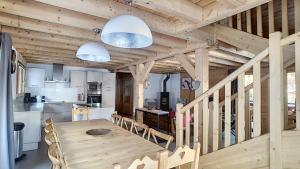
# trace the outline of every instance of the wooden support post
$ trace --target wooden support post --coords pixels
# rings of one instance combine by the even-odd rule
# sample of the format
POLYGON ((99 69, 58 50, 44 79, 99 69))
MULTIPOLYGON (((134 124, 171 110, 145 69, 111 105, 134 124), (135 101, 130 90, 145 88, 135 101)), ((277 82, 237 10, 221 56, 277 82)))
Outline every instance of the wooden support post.
POLYGON ((269 43, 269 52, 270 74, 270 169, 282 169, 282 122, 283 102, 283 65, 282 48, 280 44, 281 38, 281 32, 277 32, 270 34, 269 43))
POLYGON ((283 130, 288 129, 288 102, 288 86, 287 75, 287 71, 285 68, 283 71, 283 102, 284 110, 282 115, 284 116, 282 116, 283 122, 282 120, 283 125, 282 127, 283 130))
POLYGON ((237 142, 239 143, 245 140, 245 73, 243 73, 238 76, 238 101, 237 106, 238 104, 237 122, 237 133, 236 131, 237 142))
POLYGON ((272 1, 271 0, 268 4, 268 13, 269 27, 269 33, 273 33, 275 31, 274 18, 274 2, 272 1))
POLYGON ((256 137, 260 136, 261 134, 261 66, 260 62, 258 62, 254 64, 253 69, 253 136, 256 137))
MULTIPOLYGON (((150 61, 145 64, 139 64, 135 66, 129 66, 128 68, 130 71, 134 79, 134 97, 133 116, 135 116, 135 109, 138 108, 142 108, 144 103, 144 83, 148 76, 155 62, 154 61, 150 61)), ((137 121, 142 123, 143 121, 142 122, 143 117, 141 116, 137 116, 137 121)))
POLYGON ((212 123, 213 127, 213 145, 212 143, 213 147, 213 151, 217 151, 219 146, 219 117, 220 119, 219 114, 219 90, 218 90, 214 92, 213 97, 214 101, 213 99, 213 125, 212 123))
POLYGON ((208 138, 209 122, 209 112, 208 101, 208 97, 205 97, 203 100, 203 138, 202 142, 203 148, 202 147, 203 153, 203 154, 207 154, 208 152, 208 138))
POLYGON ((232 28, 233 26, 233 19, 232 18, 234 17, 230 16, 228 22, 228 26, 232 28))
POLYGON ((251 137, 251 120, 250 107, 249 92, 250 91, 246 91, 245 96, 245 140, 249 140, 251 137))
POLYGON ((247 23, 246 21, 247 25, 247 31, 248 33, 252 33, 252 25, 251 14, 251 10, 247 10, 249 11, 246 11, 246 19, 247 23))
POLYGON ((297 36, 295 43, 295 68, 296 84, 296 129, 299 130, 300 130, 300 89, 299 91, 300 87, 300 38, 298 37, 297 36))
POLYGON ((198 128, 199 130, 198 126, 199 122, 199 116, 198 118, 199 114, 199 103, 198 103, 194 105, 194 136, 193 141, 194 139, 194 144, 198 142, 199 142, 198 137, 198 132, 199 134, 198 128))
MULTIPOLYGON (((209 64, 208 55, 209 57, 208 49, 197 49, 195 52, 195 74, 196 80, 199 80, 201 84, 199 88, 195 91, 195 97, 198 97, 203 93, 209 89, 209 64)), ((203 111, 202 103, 199 103, 198 120, 198 140, 202 140, 203 126, 203 111)), ((203 146, 203 144, 200 145, 203 146)))
POLYGON ((231 82, 228 82, 225 86, 225 124, 224 137, 225 135, 224 142, 224 147, 226 147, 230 146, 231 140, 231 82))
POLYGON ((263 30, 262 23, 262 13, 261 6, 257 6, 256 10, 257 8, 257 35, 259 36, 263 36, 263 32, 262 28, 263 30))
POLYGON ((186 140, 185 141, 185 145, 190 146, 190 110, 187 110, 185 113, 185 121, 186 125, 185 130, 186 131, 185 136, 186 140))
POLYGON ((296 33, 300 31, 300 1, 298 0, 294 0, 294 6, 295 20, 295 31, 296 33))
POLYGON ((241 13, 238 13, 237 16, 237 28, 238 30, 242 30, 242 22, 241 13))
POLYGON ((282 0, 281 2, 282 20, 282 37, 287 37, 289 35, 288 24, 288 13, 287 0, 282 0))
POLYGON ((177 103, 179 104, 176 104, 176 126, 177 124, 176 129, 176 147, 181 147, 183 144, 183 115, 184 114, 180 113, 180 111, 183 106, 181 103, 177 103))

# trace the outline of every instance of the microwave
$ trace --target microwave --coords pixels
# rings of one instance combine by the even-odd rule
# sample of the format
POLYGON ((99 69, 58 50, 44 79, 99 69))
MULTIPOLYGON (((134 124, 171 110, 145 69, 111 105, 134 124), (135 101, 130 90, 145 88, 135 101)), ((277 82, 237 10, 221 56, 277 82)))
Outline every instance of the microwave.
POLYGON ((87 90, 91 92, 101 91, 102 83, 94 82, 88 82, 88 86, 87 90))

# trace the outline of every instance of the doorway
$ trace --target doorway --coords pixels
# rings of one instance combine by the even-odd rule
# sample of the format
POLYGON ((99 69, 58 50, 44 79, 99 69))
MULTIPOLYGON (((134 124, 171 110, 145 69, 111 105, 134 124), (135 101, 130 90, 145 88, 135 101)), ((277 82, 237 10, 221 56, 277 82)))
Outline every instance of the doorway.
POLYGON ((116 74, 117 85, 116 98, 116 110, 118 113, 119 114, 123 116, 131 117, 133 114, 132 109, 133 111, 133 96, 134 98, 133 91, 134 81, 132 75, 129 73, 120 73, 120 72, 116 74))

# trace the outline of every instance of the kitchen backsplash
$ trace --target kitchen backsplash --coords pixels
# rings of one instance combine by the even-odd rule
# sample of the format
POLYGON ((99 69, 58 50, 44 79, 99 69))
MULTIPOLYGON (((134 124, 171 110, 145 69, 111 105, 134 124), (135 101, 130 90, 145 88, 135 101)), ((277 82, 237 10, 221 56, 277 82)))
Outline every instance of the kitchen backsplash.
MULTIPOLYGON (((46 97, 46 101, 60 101, 73 102, 77 102, 78 100, 79 89, 77 88, 67 88, 63 86, 59 86, 61 85, 65 85, 62 83, 59 85, 59 83, 53 83, 52 86, 50 86, 42 88, 25 88, 25 90, 27 93, 31 93, 31 96, 44 96, 46 97)), ((47 86, 46 84, 45 86, 47 86)))

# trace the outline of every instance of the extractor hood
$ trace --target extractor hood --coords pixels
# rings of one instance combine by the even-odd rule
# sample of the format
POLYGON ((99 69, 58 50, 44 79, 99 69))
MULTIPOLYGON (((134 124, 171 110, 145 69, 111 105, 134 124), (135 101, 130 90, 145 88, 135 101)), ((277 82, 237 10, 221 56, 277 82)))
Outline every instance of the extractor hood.
POLYGON ((52 79, 49 80, 51 81, 45 81, 50 83, 52 82, 53 84, 54 82, 59 83, 66 83, 66 82, 63 77, 63 66, 64 68, 63 64, 55 64, 54 62, 53 67, 52 79))

